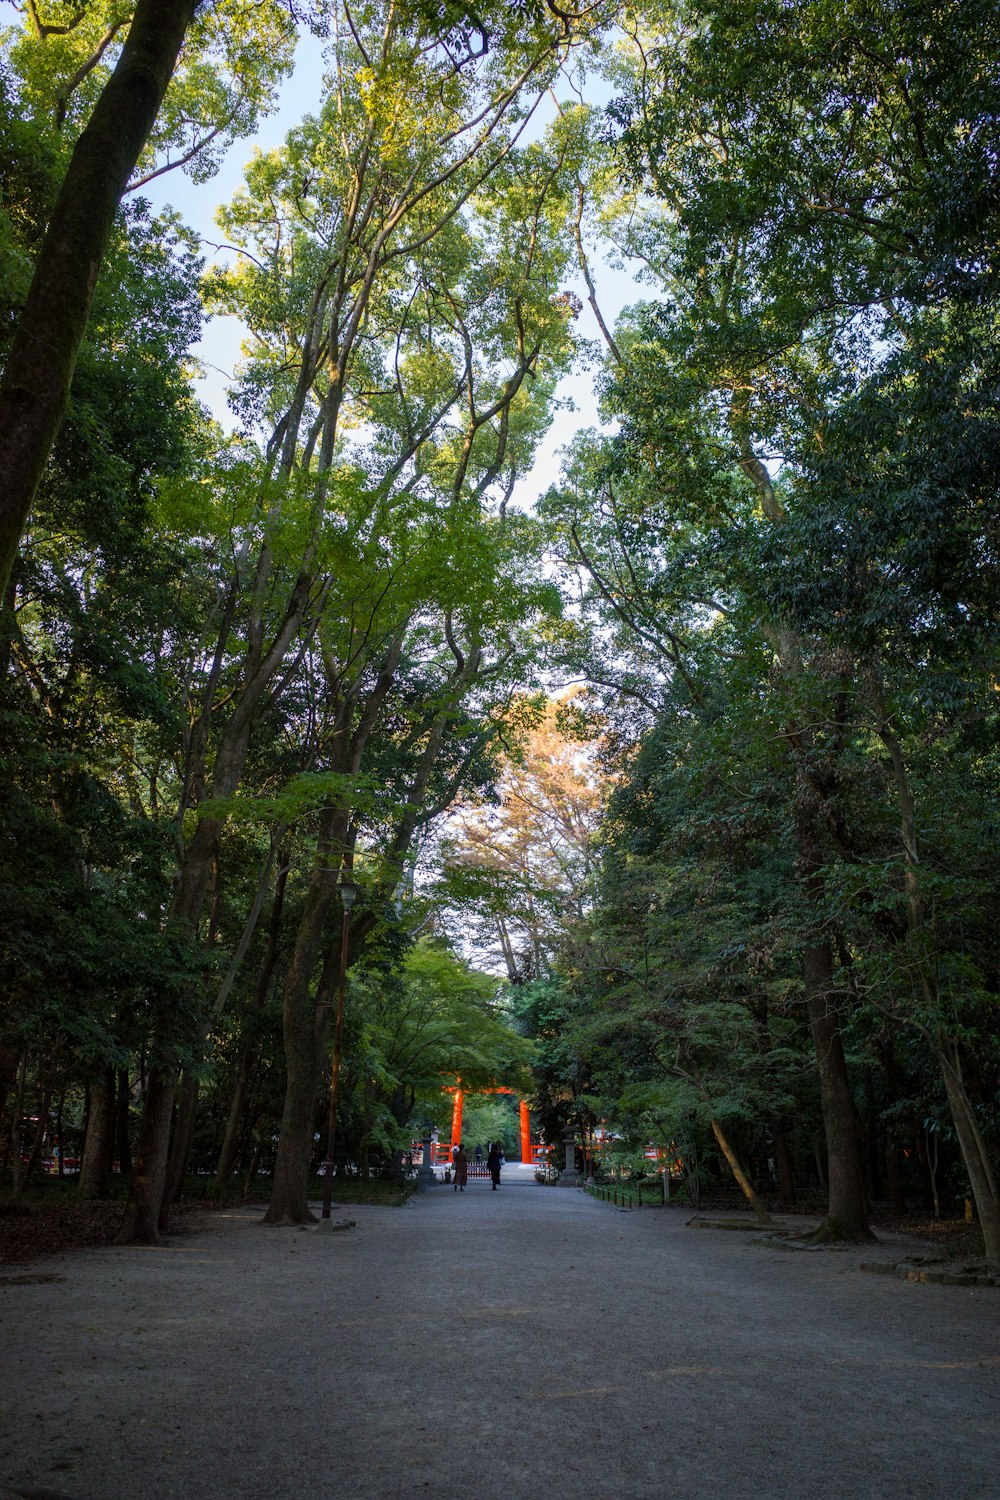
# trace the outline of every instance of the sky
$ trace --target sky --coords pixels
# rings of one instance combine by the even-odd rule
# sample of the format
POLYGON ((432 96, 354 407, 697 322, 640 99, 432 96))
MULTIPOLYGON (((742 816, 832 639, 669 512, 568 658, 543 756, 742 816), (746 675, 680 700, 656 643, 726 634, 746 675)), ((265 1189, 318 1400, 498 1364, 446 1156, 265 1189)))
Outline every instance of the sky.
MULTIPOLYGON (((216 175, 205 184, 196 184, 179 171, 168 173, 141 189, 157 211, 170 205, 203 240, 203 251, 211 261, 223 236, 213 220, 216 206, 227 202, 242 181, 243 168, 255 149, 268 150, 280 144, 289 130, 319 102, 322 85, 322 45, 306 31, 298 42, 294 69, 281 88, 276 111, 263 120, 255 137, 234 142, 216 175)), ((578 429, 600 424, 591 370, 578 369, 562 379, 557 394, 560 402, 571 402, 572 409, 558 409, 550 430, 541 443, 534 465, 515 492, 514 503, 527 510, 559 478, 561 453, 578 429)), ((237 318, 215 316, 208 321, 202 339, 193 352, 203 366, 198 392, 217 420, 229 430, 235 422, 227 407, 225 391, 239 357, 243 332, 237 318)), ((602 314, 611 327, 622 308, 640 299, 643 293, 627 272, 611 268, 595 253, 592 263, 602 314)), ((584 305, 576 326, 581 338, 601 341, 600 331, 589 305, 580 273, 566 280, 564 289, 575 291, 584 305)))

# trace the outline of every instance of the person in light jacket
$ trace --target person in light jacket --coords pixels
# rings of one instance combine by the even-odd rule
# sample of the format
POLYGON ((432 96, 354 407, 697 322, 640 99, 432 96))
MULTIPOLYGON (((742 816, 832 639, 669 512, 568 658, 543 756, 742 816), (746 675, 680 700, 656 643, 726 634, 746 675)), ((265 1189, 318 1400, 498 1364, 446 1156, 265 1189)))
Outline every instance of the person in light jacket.
POLYGON ((468 1179, 468 1154, 463 1144, 459 1143, 458 1149, 453 1161, 454 1186, 453 1191, 463 1191, 468 1179))

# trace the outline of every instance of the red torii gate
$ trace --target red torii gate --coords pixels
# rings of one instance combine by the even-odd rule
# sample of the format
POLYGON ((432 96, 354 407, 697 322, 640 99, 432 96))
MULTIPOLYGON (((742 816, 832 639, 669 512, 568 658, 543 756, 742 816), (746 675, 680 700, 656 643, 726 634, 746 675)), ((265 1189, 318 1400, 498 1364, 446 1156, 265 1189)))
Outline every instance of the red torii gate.
MULTIPOLYGON (((437 1146, 439 1156, 443 1153, 446 1161, 450 1161, 453 1154, 462 1138, 462 1121, 464 1094, 461 1084, 461 1080, 457 1078, 455 1086, 445 1086, 445 1092, 454 1093, 452 1115, 450 1144, 446 1147, 437 1146)), ((536 1159, 535 1152, 543 1150, 542 1146, 533 1147, 531 1142, 530 1111, 526 1100, 522 1098, 519 1102, 520 1145, 522 1162, 531 1163, 536 1159)), ((499 1086, 491 1088, 482 1089, 475 1092, 513 1095, 515 1091, 508 1087, 499 1086)))

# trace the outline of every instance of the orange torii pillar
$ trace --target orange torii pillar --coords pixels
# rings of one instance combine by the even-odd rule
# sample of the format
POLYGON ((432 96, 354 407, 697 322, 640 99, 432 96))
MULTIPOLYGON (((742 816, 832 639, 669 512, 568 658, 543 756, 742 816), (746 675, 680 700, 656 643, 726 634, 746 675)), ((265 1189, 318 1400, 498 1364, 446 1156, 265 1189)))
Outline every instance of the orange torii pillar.
POLYGON ((531 1144, 530 1113, 527 1102, 523 1098, 520 1102, 520 1133, 521 1159, 523 1163, 532 1164, 533 1156, 531 1144))
POLYGON ((460 1086, 455 1088, 451 1132, 451 1145, 453 1154, 461 1140, 463 1100, 463 1093, 460 1086))

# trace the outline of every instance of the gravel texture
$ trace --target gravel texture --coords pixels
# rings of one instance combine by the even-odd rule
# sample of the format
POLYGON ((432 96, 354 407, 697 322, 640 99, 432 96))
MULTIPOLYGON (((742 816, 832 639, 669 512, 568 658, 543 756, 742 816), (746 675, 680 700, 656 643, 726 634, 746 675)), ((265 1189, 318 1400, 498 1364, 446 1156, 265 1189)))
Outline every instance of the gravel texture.
POLYGON ((915 1242, 888 1235, 876 1247, 778 1255, 753 1233, 693 1232, 682 1210, 618 1210, 573 1189, 538 1187, 508 1166, 500 1192, 474 1180, 462 1195, 437 1186, 399 1209, 350 1207, 357 1227, 334 1235, 262 1227, 256 1209, 206 1214, 193 1232, 160 1249, 99 1249, 47 1259, 39 1276, 0 1285, 0 1498, 98 1500, 418 1500, 621 1500, 625 1497, 749 1497, 772 1500, 993 1500, 1000 1498, 1000 1295, 988 1288, 918 1283, 860 1272, 860 1265, 912 1255, 915 1242))

